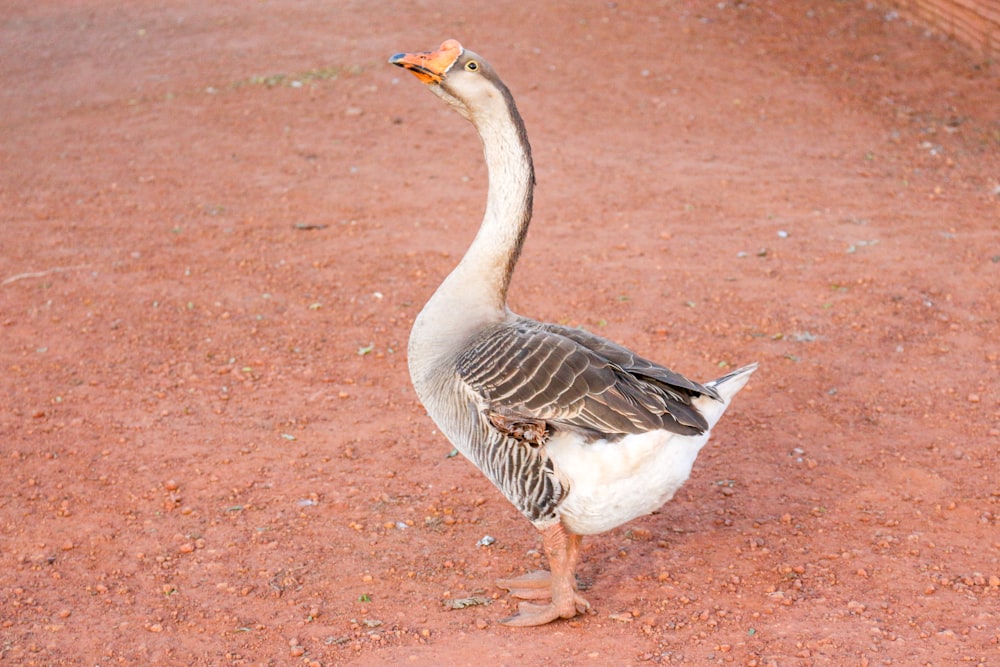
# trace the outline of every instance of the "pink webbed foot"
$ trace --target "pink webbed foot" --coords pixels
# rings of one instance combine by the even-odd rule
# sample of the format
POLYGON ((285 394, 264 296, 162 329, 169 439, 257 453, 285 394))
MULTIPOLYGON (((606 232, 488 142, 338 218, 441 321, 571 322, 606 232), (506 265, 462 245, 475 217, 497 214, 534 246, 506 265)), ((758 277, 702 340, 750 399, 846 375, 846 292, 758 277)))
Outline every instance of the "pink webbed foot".
POLYGON ((526 600, 551 599, 551 572, 544 570, 538 570, 516 578, 496 580, 496 586, 508 590, 512 597, 526 600))
POLYGON ((528 602, 521 602, 518 607, 518 613, 501 620, 502 624, 513 627, 527 627, 541 625, 563 618, 568 619, 580 614, 591 612, 591 607, 588 602, 578 595, 574 595, 570 605, 558 604, 554 601, 547 604, 536 604, 528 602))
POLYGON ((560 523, 543 533, 543 542, 552 571, 537 571, 515 578, 499 580, 497 585, 510 591, 512 596, 524 600, 552 600, 547 604, 519 603, 518 613, 500 621, 505 625, 519 627, 542 625, 561 618, 572 618, 578 614, 593 613, 590 603, 576 592, 575 568, 579 553, 580 536, 567 533, 560 523))

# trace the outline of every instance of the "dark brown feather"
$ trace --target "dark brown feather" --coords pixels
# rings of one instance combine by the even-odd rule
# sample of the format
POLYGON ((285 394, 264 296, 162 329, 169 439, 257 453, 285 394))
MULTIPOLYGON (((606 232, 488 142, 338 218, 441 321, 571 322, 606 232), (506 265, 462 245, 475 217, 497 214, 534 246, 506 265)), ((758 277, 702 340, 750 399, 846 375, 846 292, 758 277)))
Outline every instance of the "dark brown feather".
POLYGON ((622 347, 582 330, 520 319, 485 330, 458 361, 458 374, 484 401, 490 412, 527 422, 544 421, 552 428, 579 431, 595 438, 617 439, 625 435, 661 429, 685 435, 699 434, 707 428, 707 423, 691 402, 694 397, 707 396, 718 399, 717 392, 638 356, 622 347))

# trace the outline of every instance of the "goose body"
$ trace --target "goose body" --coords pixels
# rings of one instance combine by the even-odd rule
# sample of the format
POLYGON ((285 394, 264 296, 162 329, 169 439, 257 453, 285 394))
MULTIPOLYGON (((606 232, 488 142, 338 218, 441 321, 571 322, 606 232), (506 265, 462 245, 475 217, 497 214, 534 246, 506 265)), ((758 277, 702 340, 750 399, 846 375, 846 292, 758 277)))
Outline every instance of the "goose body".
POLYGON ((547 604, 520 603, 519 613, 505 620, 509 625, 536 625, 589 610, 589 604, 576 592, 575 571, 581 536, 605 531, 660 508, 686 480, 711 429, 756 368, 756 363, 701 385, 603 338, 578 329, 536 321, 513 313, 506 304, 508 286, 530 222, 534 175, 527 135, 511 94, 487 62, 452 39, 435 51, 397 54, 389 62, 412 71, 431 90, 476 126, 482 140, 489 176, 486 210, 478 233, 461 261, 440 285, 415 320, 408 347, 408 363, 415 391, 431 418, 456 448, 477 466, 540 531, 551 570, 497 583, 519 598, 550 600, 547 604))

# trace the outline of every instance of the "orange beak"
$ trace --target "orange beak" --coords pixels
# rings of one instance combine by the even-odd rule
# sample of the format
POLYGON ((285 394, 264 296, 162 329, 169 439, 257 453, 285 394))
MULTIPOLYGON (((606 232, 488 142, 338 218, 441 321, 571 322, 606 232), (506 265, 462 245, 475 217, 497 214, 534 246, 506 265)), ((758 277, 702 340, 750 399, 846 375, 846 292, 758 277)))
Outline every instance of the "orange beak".
POLYGON ((392 56, 388 62, 409 70, 425 84, 440 83, 450 68, 462 54, 464 50, 460 43, 452 38, 444 42, 437 51, 409 53, 399 53, 392 56))

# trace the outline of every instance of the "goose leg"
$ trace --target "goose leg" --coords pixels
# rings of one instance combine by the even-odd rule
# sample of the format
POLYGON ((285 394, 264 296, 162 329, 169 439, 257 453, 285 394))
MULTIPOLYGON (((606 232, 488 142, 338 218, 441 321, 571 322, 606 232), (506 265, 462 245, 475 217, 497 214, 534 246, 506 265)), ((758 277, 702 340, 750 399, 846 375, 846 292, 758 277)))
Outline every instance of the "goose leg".
POLYGON ((518 578, 498 581, 498 585, 509 590, 514 597, 531 600, 550 598, 549 604, 520 603, 518 613, 500 622, 514 627, 541 625, 560 618, 570 618, 578 614, 590 611, 591 606, 576 590, 575 573, 582 537, 568 532, 560 523, 543 532, 543 544, 552 572, 538 571, 518 578))
MULTIPOLYGON (((547 570, 537 570, 519 577, 497 580, 496 585, 501 588, 507 589, 512 597, 527 600, 548 599, 552 597, 552 574, 547 570)), ((567 550, 568 561, 574 573, 574 591, 575 589, 575 567, 579 557, 579 549, 582 542, 581 536, 567 532, 568 539, 567 550)))

